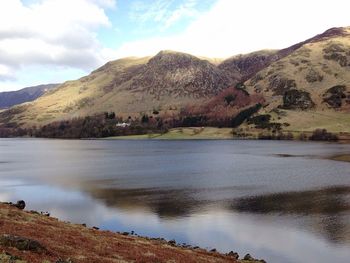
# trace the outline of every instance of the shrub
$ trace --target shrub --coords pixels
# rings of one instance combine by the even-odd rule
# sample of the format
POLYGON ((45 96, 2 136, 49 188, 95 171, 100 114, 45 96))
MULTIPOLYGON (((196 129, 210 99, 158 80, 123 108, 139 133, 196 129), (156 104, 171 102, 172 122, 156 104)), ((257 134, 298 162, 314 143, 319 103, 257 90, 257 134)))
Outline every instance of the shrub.
POLYGON ((224 99, 227 105, 231 105, 229 104, 236 99, 236 96, 232 94, 230 94, 226 96, 225 95, 224 99))
POLYGON ((238 113, 236 116, 231 119, 231 127, 237 127, 240 125, 251 116, 255 113, 259 111, 261 109, 262 105, 259 103, 255 105, 238 113))
POLYGON ((329 132, 328 133, 326 129, 316 129, 310 137, 309 139, 315 141, 336 141, 338 140, 338 136, 335 134, 329 132))

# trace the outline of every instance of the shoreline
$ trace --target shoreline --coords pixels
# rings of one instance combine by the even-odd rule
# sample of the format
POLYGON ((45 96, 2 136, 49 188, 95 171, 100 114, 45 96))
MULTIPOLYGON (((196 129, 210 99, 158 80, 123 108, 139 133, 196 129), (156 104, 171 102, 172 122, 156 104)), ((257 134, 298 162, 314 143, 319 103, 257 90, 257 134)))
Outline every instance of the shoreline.
POLYGON ((313 139, 309 138, 313 135, 313 131, 285 130, 279 133, 274 133, 270 131, 258 129, 236 129, 224 127, 214 127, 206 126, 204 127, 183 127, 173 128, 163 133, 159 132, 154 132, 132 135, 122 135, 106 137, 33 137, 28 136, 16 137, 0 137, 6 139, 26 138, 60 140, 175 140, 244 140, 281 141, 319 142, 349 144, 350 144, 350 132, 340 132, 328 133, 336 136, 336 140, 328 137, 317 139, 313 139))
POLYGON ((248 254, 241 258, 244 259, 238 259, 238 254, 232 251, 225 254, 219 252, 214 249, 209 251, 200 247, 183 244, 177 244, 175 240, 168 241, 162 238, 152 238, 140 236, 134 233, 122 232, 124 233, 101 230, 96 227, 89 228, 84 224, 75 224, 68 222, 63 222, 56 218, 52 217, 47 213, 41 213, 34 211, 27 211, 23 210, 23 203, 19 202, 15 205, 10 203, 0 203, 0 262, 29 263, 67 263, 100 262, 182 262, 224 262, 251 263, 266 262, 262 260, 255 259, 248 254))
POLYGON ((282 138, 277 134, 273 135, 270 133, 263 134, 261 130, 251 130, 240 133, 231 128, 205 127, 181 127, 177 128, 174 128, 165 133, 152 133, 136 135, 117 136, 100 138, 96 139, 109 140, 265 140, 294 141, 314 141, 333 142, 349 144, 350 142, 350 134, 344 133, 334 133, 340 138, 336 141, 322 140, 299 139, 301 135, 310 137, 313 132, 311 131, 284 131, 282 138), (294 137, 288 137, 288 134, 292 135, 294 137))

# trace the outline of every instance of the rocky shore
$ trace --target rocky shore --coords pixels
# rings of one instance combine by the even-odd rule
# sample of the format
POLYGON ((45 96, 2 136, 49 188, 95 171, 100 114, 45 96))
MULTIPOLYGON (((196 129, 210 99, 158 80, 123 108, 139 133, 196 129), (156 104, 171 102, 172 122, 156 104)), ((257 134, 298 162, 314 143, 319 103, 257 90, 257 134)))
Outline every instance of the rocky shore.
POLYGON ((198 262, 251 262, 266 262, 263 260, 254 259, 249 253, 240 259, 238 254, 232 251, 226 254, 218 253, 215 248, 209 251, 201 248, 192 246, 185 244, 177 244, 175 240, 168 241, 161 238, 150 238, 138 236, 134 233, 117 233, 109 231, 102 231, 95 227, 90 228, 83 224, 74 224, 67 222, 62 222, 55 218, 51 217, 48 212, 25 211, 25 201, 19 201, 15 204, 9 203, 0 203, 0 262, 11 263, 57 263, 124 262, 179 262, 183 263, 198 262))

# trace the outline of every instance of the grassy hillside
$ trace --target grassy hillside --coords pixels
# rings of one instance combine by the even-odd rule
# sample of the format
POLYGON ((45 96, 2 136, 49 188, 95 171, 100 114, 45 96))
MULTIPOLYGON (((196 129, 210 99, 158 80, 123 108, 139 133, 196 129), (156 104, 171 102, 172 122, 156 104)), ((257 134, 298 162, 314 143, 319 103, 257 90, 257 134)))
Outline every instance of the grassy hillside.
POLYGON ((247 88, 250 93, 255 93, 260 94, 266 99, 266 108, 261 112, 272 114, 277 122, 290 124, 286 130, 312 130, 316 128, 325 128, 329 130, 337 132, 342 131, 350 132, 350 120, 349 116, 350 106, 350 28, 345 28, 341 30, 337 29, 326 31, 325 35, 320 35, 306 43, 287 56, 278 60, 262 70, 245 83, 247 88))

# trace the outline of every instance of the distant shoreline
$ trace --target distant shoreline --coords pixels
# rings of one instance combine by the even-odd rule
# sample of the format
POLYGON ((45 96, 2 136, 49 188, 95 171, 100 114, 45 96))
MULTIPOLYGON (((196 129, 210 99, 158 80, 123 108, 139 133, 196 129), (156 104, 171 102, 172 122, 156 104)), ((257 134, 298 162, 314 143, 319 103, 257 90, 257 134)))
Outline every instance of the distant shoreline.
MULTIPOLYGON (((137 135, 117 136, 101 138, 97 139, 114 140, 277 140, 300 141, 313 141, 306 138, 312 135, 312 131, 286 131, 283 133, 273 135, 268 132, 264 133, 260 130, 245 131, 240 133, 231 128, 205 127, 180 127, 178 128, 174 128, 165 133, 152 133, 137 135), (301 139, 301 135, 305 135, 305 139, 301 139)), ((320 140, 314 140, 317 141, 321 141, 343 143, 350 143, 350 134, 344 133, 334 133, 340 138, 336 141, 320 140)))
POLYGON ((350 144, 350 133, 346 132, 328 132, 324 129, 320 129, 313 131, 284 130, 279 132, 274 132, 264 129, 231 128, 223 127, 222 128, 216 127, 179 127, 170 129, 163 132, 157 131, 151 131, 147 133, 139 134, 122 135, 106 137, 71 137, 59 136, 55 137, 35 136, 0 137, 1 138, 24 138, 47 139, 86 140, 265 140, 290 141, 321 142, 350 144), (316 131, 321 131, 317 138, 312 138, 316 131))

